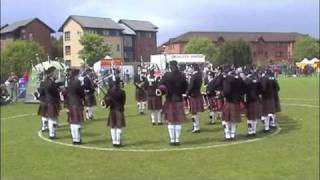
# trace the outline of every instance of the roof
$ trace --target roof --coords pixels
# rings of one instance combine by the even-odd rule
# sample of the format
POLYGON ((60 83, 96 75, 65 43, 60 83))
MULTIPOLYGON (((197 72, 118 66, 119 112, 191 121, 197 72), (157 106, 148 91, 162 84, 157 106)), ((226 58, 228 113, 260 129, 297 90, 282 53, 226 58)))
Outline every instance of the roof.
POLYGON ((28 19, 15 22, 6 26, 2 28, 1 29, 1 34, 12 32, 21 27, 27 26, 27 25, 36 20, 37 21, 38 21, 42 24, 46 26, 50 31, 52 33, 56 32, 46 24, 39 19, 37 18, 31 18, 33 19, 28 19))
POLYGON ((291 42, 295 41, 298 37, 304 36, 305 35, 299 33, 293 32, 192 32, 192 31, 183 34, 175 38, 171 39, 167 42, 163 44, 182 42, 188 42, 191 38, 196 37, 204 37, 212 40, 213 41, 219 41, 217 40, 222 39, 225 41, 230 41, 242 39, 244 41, 252 42, 257 41, 260 39, 264 40, 262 41, 273 42, 291 42))
POLYGON ((125 25, 121 23, 118 23, 123 29, 122 33, 126 35, 136 35, 136 33, 131 29, 125 25))
POLYGON ((110 18, 95 17, 83 16, 75 15, 70 15, 59 29, 60 32, 62 32, 65 25, 70 19, 72 19, 78 23, 81 27, 86 28, 91 28, 106 29, 110 29, 123 30, 123 28, 110 18))
POLYGON ((158 27, 153 24, 152 23, 148 21, 134 20, 121 19, 120 21, 119 19, 119 23, 122 23, 126 25, 130 28, 135 31, 148 31, 157 32, 158 27))

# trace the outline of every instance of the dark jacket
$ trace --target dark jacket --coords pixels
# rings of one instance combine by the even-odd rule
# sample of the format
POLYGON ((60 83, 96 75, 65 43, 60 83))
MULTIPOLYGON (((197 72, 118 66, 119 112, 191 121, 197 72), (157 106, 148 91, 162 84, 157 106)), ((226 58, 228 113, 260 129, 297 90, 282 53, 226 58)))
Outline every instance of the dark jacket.
POLYGON ((58 104, 60 101, 59 87, 58 86, 52 79, 48 78, 46 78, 44 82, 44 89, 43 89, 45 97, 44 99, 46 103, 51 103, 58 104))
POLYGON ((155 97, 156 95, 156 93, 155 92, 158 87, 159 87, 160 79, 158 76, 157 78, 154 76, 152 76, 147 79, 148 80, 147 83, 148 81, 147 86, 147 96, 150 97, 155 97), (152 79, 155 81, 150 81, 150 79, 152 79))
POLYGON ((69 81, 69 83, 67 91, 68 97, 67 96, 68 105, 71 106, 75 105, 76 106, 83 106, 83 102, 85 98, 84 88, 81 85, 81 84, 80 80, 76 79, 72 79, 74 80, 69 81))
POLYGON ((275 79, 271 77, 265 76, 261 78, 262 92, 262 98, 263 100, 267 99, 271 99, 277 96, 277 94, 280 89, 279 85, 276 79, 275 79))
POLYGON ((187 95, 193 97, 201 96, 202 77, 202 76, 201 72, 196 72, 198 73, 193 74, 191 77, 190 83, 187 90, 187 95))
POLYGON ((134 85, 135 85, 137 89, 142 89, 146 90, 147 89, 147 85, 148 83, 147 78, 143 76, 142 78, 141 76, 141 79, 139 74, 135 74, 134 81, 134 85), (143 85, 140 87, 137 85, 139 84, 141 83, 143 85))
POLYGON ((248 78, 244 81, 245 85, 245 90, 246 98, 246 102, 249 103, 255 102, 260 100, 259 94, 260 96, 262 93, 262 88, 261 83, 258 79, 252 78, 248 78))
POLYGON ((85 76, 83 81, 84 81, 83 85, 84 89, 87 94, 94 94, 95 88, 92 80, 87 76, 85 76))
POLYGON ((45 85, 44 81, 41 81, 38 89, 39 94, 38 99, 40 101, 44 102, 45 100, 45 94, 44 85, 45 85))
POLYGON ((182 97, 182 93, 183 95, 186 91, 188 87, 188 82, 187 84, 186 78, 184 74, 178 71, 172 71, 174 72, 169 72, 165 73, 160 83, 160 85, 165 85, 167 89, 166 100, 169 102, 180 102, 183 100, 182 97))
POLYGON ((234 103, 240 103, 240 102, 242 99, 244 92, 244 84, 241 78, 236 78, 232 76, 227 76, 225 80, 223 82, 223 91, 224 97, 225 97, 227 102, 234 103))
POLYGON ((213 81, 214 85, 214 89, 218 91, 222 91, 223 89, 223 84, 224 78, 222 74, 218 74, 220 75, 215 76, 213 81))
POLYGON ((120 88, 120 86, 113 86, 113 87, 109 89, 107 94, 104 98, 106 106, 106 108, 110 107, 110 111, 116 110, 119 111, 123 112, 124 110, 124 106, 126 102, 126 96, 125 91, 120 88))

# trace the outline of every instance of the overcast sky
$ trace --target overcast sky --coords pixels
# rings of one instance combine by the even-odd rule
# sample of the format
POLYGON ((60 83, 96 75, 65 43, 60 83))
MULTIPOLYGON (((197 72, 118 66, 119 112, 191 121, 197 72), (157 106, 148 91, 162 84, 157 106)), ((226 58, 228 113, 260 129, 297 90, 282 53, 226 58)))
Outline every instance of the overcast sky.
POLYGON ((60 27, 66 18, 70 15, 80 15, 104 17, 108 17, 116 21, 120 19, 126 19, 147 20, 159 27, 158 32, 158 45, 187 31, 258 31, 266 32, 270 31, 281 32, 298 32, 306 34, 319 38, 319 0, 188 0, 144 0, 81 0, 1 0, 1 24, 9 23, 20 20, 37 17, 56 30, 60 27))

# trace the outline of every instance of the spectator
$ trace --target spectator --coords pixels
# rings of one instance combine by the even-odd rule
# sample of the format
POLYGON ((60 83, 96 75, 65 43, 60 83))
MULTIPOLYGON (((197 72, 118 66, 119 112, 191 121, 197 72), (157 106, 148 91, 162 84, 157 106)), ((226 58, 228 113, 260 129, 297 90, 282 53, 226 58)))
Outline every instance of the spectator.
POLYGON ((13 102, 17 101, 18 89, 18 78, 13 71, 12 73, 11 71, 9 78, 8 77, 9 86, 9 90, 10 96, 13 102))
POLYGON ((25 81, 26 82, 28 82, 29 78, 28 73, 29 72, 25 71, 22 77, 25 81))

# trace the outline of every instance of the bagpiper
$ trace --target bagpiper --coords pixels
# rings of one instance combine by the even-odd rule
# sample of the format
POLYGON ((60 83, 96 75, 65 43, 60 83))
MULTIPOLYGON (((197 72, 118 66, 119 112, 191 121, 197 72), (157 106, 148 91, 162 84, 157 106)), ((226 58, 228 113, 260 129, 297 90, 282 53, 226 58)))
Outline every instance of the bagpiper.
POLYGON ((191 76, 189 85, 186 93, 190 100, 190 109, 192 116, 193 127, 192 128, 192 133, 196 133, 200 132, 200 118, 198 113, 204 111, 203 101, 202 92, 201 94, 202 78, 202 74, 200 71, 198 64, 193 64, 191 68, 191 76))
POLYGON ((227 140, 231 140, 235 139, 236 135, 236 125, 241 121, 240 110, 240 102, 243 96, 244 86, 243 82, 239 75, 234 72, 230 72, 227 76, 223 82, 223 92, 225 99, 225 101, 223 109, 223 120, 225 121, 224 128, 225 139, 227 140))
POLYGON ((72 138, 72 141, 74 145, 82 144, 81 131, 82 124, 84 121, 83 113, 84 107, 85 96, 84 89, 81 85, 81 83, 79 79, 78 80, 79 72, 81 72, 77 69, 73 69, 71 73, 70 80, 68 86, 67 93, 68 95, 66 100, 67 102, 69 113, 68 123, 70 124, 70 130, 72 138))
POLYGON ((152 125, 157 125, 155 124, 161 125, 162 123, 161 116, 162 102, 162 98, 161 96, 157 96, 156 91, 157 87, 158 88, 160 81, 160 77, 156 77, 154 73, 154 69, 151 69, 148 76, 147 77, 148 84, 147 88, 147 92, 148 108, 151 112, 151 121, 152 125))
POLYGON ((93 118, 93 106, 97 105, 96 104, 95 93, 95 87, 92 76, 92 70, 89 68, 87 68, 85 72, 85 76, 83 80, 83 85, 85 93, 85 102, 84 102, 86 118, 88 120, 92 120, 93 118))
POLYGON ((167 128, 169 133, 170 145, 180 145, 180 138, 182 126, 181 125, 185 118, 184 106, 183 101, 182 95, 186 92, 188 85, 185 75, 179 71, 177 61, 174 60, 169 62, 171 72, 166 72, 161 80, 159 88, 162 94, 166 94, 166 99, 163 108, 163 113, 165 120, 167 120, 168 124, 167 128))
POLYGON ((141 114, 144 114, 145 106, 146 106, 147 96, 146 87, 147 89, 147 79, 144 71, 146 70, 142 69, 141 65, 138 65, 137 68, 137 73, 135 74, 134 83, 134 84, 136 88, 136 99, 138 108, 138 112, 141 114))
POLYGON ((124 106, 126 102, 126 95, 125 91, 121 88, 121 81, 119 77, 116 77, 116 81, 114 82, 114 86, 108 90, 107 94, 105 95, 104 100, 106 108, 110 107, 110 109, 109 116, 107 120, 107 124, 110 128, 110 132, 112 141, 112 145, 115 147, 121 147, 122 145, 121 137, 122 129, 125 125, 124 106))
POLYGON ((49 136, 50 140, 56 138, 56 131, 58 120, 59 112, 61 108, 60 105, 60 99, 59 88, 57 84, 55 82, 54 72, 56 68, 54 67, 50 67, 46 72, 47 76, 44 82, 45 105, 46 113, 48 121, 49 136))
POLYGON ((39 102, 38 115, 42 116, 41 117, 41 131, 43 132, 48 130, 48 121, 46 107, 45 99, 44 84, 44 80, 46 79, 41 76, 43 75, 40 75, 41 79, 40 84, 38 90, 35 94, 35 96, 39 102))

